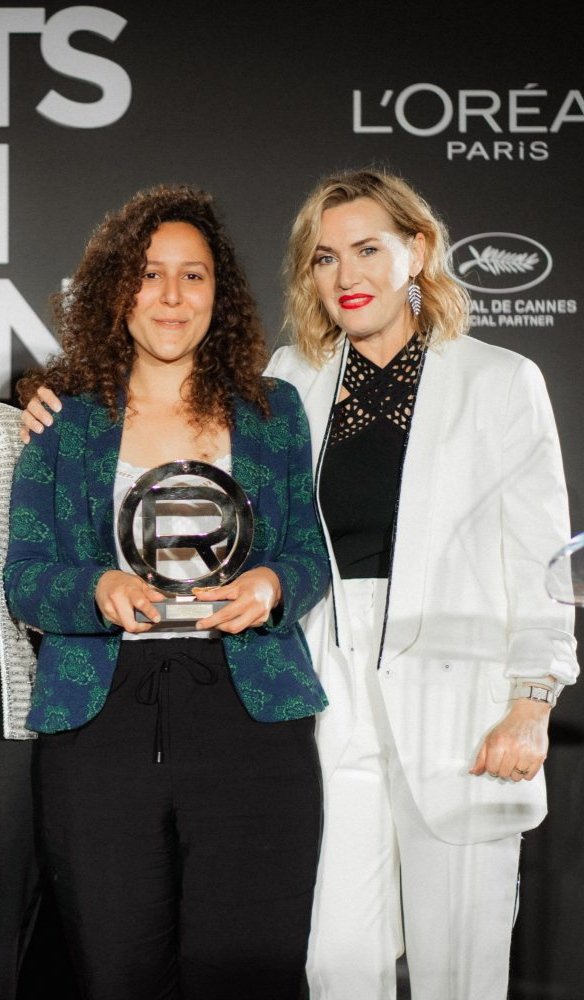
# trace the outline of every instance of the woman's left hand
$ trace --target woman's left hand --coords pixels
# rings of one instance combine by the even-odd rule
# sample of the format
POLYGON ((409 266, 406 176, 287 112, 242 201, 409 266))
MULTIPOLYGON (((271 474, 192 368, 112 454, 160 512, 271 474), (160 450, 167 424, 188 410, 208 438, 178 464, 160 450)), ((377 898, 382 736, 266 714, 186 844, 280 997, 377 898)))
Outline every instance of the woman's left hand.
POLYGON ((212 588, 193 588, 194 597, 202 601, 211 601, 228 600, 228 604, 210 616, 198 620, 197 629, 218 629, 225 632, 236 634, 247 628, 260 626, 265 624, 274 608, 280 603, 282 596, 280 580, 274 571, 266 567, 257 567, 243 573, 228 584, 212 588))
POLYGON ((548 728, 550 709, 549 705, 520 697, 514 701, 508 715, 488 733, 480 749, 474 764, 468 773, 476 775, 489 774, 494 777, 516 781, 525 780, 532 780, 539 771, 547 755, 548 745, 548 728))

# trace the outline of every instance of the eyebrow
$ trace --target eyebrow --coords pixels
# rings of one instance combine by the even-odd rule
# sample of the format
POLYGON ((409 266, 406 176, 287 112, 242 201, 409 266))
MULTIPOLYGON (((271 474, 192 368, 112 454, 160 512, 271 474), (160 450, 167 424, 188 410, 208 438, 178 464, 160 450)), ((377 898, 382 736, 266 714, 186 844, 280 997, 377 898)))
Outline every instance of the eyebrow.
MULTIPOLYGON (((208 265, 204 261, 194 260, 192 261, 183 261, 179 262, 179 266, 185 267, 188 266, 201 266, 208 270, 209 270, 208 265)), ((146 258, 146 265, 166 266, 167 262, 163 261, 159 261, 148 258, 146 258)))
MULTIPOLYGON (((368 244, 372 242, 381 242, 379 238, 374 236, 369 236, 355 242, 350 245, 353 248, 358 248, 364 245, 368 244)), ((335 248, 326 245, 320 244, 316 246, 316 250, 330 251, 335 248)))

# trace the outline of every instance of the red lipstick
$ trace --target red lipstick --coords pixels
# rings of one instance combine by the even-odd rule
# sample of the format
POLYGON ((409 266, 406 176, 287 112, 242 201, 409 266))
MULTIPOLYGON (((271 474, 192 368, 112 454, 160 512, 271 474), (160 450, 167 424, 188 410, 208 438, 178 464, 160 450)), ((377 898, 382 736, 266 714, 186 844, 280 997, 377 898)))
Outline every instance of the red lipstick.
POLYGON ((344 309, 357 309, 367 305, 373 300, 374 296, 361 293, 356 294, 340 296, 339 301, 340 306, 344 309))

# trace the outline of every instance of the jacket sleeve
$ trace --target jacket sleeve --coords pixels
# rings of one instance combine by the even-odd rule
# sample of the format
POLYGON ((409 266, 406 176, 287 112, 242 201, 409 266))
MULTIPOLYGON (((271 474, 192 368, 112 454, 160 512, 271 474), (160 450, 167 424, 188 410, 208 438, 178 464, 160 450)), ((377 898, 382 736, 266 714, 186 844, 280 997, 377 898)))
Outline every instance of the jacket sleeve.
POLYGON ((569 540, 570 530, 567 493, 559 441, 551 405, 542 374, 534 363, 523 358, 510 385, 503 448, 502 532, 504 570, 509 612, 509 640, 506 672, 507 676, 537 679, 550 674, 563 684, 571 684, 576 680, 579 670, 575 654, 576 644, 573 633, 574 613, 573 608, 555 603, 545 589, 545 575, 549 559, 569 540))
POLYGON ((288 629, 316 605, 325 592, 330 582, 330 569, 327 552, 315 509, 312 472, 310 434, 306 415, 296 389, 285 382, 285 391, 289 400, 289 429, 286 478, 279 486, 286 493, 284 506, 288 512, 284 542, 276 559, 261 562, 272 569, 279 577, 282 588, 282 607, 266 627, 279 631, 288 629))
MULTIPOLYGON (((12 484, 9 543, 4 573, 4 584, 8 605, 14 617, 39 630, 59 634, 97 634, 117 632, 118 627, 106 626, 95 603, 94 594, 98 579, 110 566, 101 564, 91 558, 79 559, 72 553, 61 552, 58 539, 57 505, 60 493, 57 471, 60 437, 66 408, 56 416, 53 427, 25 446, 16 465, 12 484)), ((85 513, 81 509, 69 512, 69 516, 82 522, 85 513)))

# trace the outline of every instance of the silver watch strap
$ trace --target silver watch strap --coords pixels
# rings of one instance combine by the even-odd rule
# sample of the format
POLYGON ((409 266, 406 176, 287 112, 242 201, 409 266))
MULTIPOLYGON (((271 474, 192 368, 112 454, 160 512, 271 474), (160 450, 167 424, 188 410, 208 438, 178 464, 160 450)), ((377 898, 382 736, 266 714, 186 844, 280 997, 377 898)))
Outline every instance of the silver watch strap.
POLYGON ((541 682, 535 682, 519 679, 515 683, 512 695, 512 699, 523 698, 544 702, 554 707, 557 701, 558 695, 564 686, 557 684, 551 684, 547 685, 541 682))

